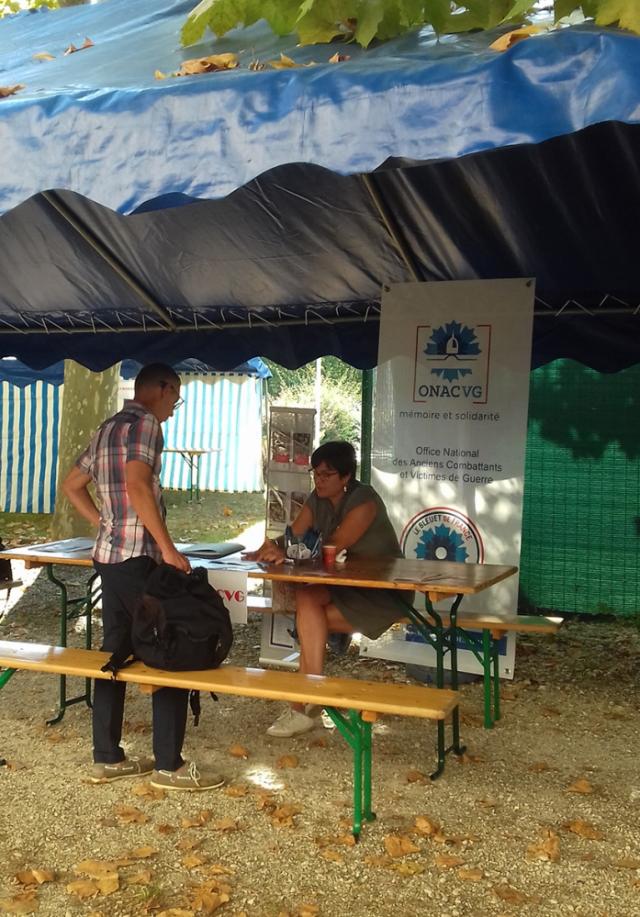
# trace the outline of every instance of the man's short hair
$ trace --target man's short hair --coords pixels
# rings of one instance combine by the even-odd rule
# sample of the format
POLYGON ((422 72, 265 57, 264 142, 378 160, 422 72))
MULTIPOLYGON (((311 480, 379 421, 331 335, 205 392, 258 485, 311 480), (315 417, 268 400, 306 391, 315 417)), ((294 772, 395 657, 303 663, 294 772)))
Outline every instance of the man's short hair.
POLYGON ((157 363, 153 363, 143 367, 139 372, 135 379, 134 388, 136 392, 145 387, 158 385, 164 382, 176 386, 180 386, 180 378, 173 368, 167 364, 157 363))

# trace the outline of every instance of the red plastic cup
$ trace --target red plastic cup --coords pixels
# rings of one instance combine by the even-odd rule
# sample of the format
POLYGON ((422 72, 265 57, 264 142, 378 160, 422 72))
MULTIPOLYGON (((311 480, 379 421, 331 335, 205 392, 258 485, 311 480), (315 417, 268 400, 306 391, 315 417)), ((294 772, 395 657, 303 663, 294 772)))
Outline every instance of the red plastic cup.
POLYGON ((335 568, 336 562, 337 549, 336 545, 324 544, 322 547, 322 553, 323 565, 326 570, 331 570, 335 568))

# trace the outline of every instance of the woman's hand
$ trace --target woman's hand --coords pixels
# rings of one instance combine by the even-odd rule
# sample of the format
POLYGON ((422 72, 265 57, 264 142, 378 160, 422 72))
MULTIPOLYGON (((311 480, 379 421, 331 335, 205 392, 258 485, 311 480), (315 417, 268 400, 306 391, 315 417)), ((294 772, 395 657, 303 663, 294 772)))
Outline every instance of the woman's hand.
POLYGON ((267 538, 261 547, 257 551, 244 553, 242 557, 248 560, 269 563, 282 564, 285 559, 285 551, 277 545, 273 540, 267 538))

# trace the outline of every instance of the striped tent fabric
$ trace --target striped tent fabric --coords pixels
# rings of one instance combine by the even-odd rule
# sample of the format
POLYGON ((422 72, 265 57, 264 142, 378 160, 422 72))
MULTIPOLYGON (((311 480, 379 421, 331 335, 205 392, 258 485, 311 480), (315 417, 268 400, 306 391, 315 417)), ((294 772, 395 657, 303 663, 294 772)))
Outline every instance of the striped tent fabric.
MULTIPOLYGON (((200 457, 199 485, 201 491, 246 492, 260 492, 263 487, 262 462, 262 428, 263 384, 261 379, 253 375, 230 373, 213 373, 194 377, 181 372, 184 403, 164 425, 165 449, 197 449, 210 450, 200 457)), ((183 456, 176 452, 166 452, 163 457, 161 483, 165 489, 188 490, 190 483, 190 468, 183 456)), ((123 397, 132 397, 133 380, 121 380, 120 393, 123 397)))
MULTIPOLYGON (((200 491, 257 492, 263 489, 262 451, 263 381, 257 374, 232 373, 182 375, 184 404, 164 426, 165 443, 168 448, 212 450, 200 457, 200 491)), ((49 513, 54 512, 57 474, 59 424, 63 398, 62 363, 47 375, 56 382, 24 378, 32 371, 17 362, 6 367, 0 383, 0 512, 21 513, 49 513), (13 372, 17 385, 10 379, 13 372), (18 365, 23 378, 18 378, 18 365)), ((162 484, 166 489, 189 490, 190 469, 180 453, 167 453, 163 458, 162 484)), ((119 402, 133 395, 133 379, 120 378, 119 402)))
POLYGON ((54 510, 58 451, 58 428, 62 402, 63 386, 40 381, 23 386, 14 385, 3 380, 0 384, 1 401, 0 424, 0 511, 15 513, 50 513, 54 510))

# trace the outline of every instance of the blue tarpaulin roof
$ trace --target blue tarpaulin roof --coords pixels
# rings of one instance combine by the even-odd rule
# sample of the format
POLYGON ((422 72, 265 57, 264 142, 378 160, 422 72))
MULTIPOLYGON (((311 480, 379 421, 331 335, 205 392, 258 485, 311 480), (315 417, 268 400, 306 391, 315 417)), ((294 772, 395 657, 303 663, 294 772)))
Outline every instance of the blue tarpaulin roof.
POLYGON ((329 64, 336 45, 295 48, 295 38, 276 39, 263 24, 185 49, 179 48, 179 28, 192 2, 105 0, 101 4, 21 15, 0 21, 0 85, 24 84, 24 90, 0 102, 0 213, 0 315, 0 350, 37 367, 68 356, 97 369, 124 357, 142 360, 196 358, 225 369, 259 353, 292 367, 329 352, 362 367, 376 364, 379 296, 385 282, 535 275, 538 297, 533 363, 568 355, 601 369, 616 369, 640 359, 636 321, 627 312, 640 298, 635 261, 640 237, 633 214, 640 203, 640 39, 628 33, 585 26, 535 36, 501 55, 487 48, 495 33, 436 40, 427 29, 363 52, 352 45, 342 49, 352 60, 329 64), (172 73, 185 58, 231 50, 239 52, 240 69, 157 81, 154 70, 172 73), (285 70, 248 70, 249 62, 276 59, 281 52, 314 66, 285 70), (87 36, 95 46, 65 57, 62 52, 72 41, 78 48, 87 36), (56 56, 54 61, 33 60, 42 51, 56 56))

